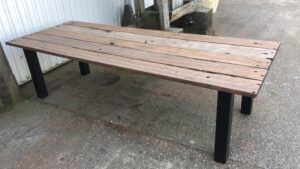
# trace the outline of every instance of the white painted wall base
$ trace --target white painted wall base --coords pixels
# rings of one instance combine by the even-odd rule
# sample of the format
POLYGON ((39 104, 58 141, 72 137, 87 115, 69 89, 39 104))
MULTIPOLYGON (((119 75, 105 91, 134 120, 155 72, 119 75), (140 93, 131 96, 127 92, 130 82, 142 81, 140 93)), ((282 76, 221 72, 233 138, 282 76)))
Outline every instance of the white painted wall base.
MULTIPOLYGON (((72 20, 84 21, 102 23, 115 25, 119 25, 121 21, 121 18, 124 5, 124 0, 0 0, 0 39, 7 57, 7 59, 12 69, 14 75, 19 85, 24 83, 31 79, 24 55, 22 50, 17 48, 5 45, 5 42, 43 29, 60 24, 67 21, 72 20)), ((49 55, 39 54, 38 53, 42 69, 45 72, 54 68, 67 61, 67 59, 56 57, 49 57, 49 55)))

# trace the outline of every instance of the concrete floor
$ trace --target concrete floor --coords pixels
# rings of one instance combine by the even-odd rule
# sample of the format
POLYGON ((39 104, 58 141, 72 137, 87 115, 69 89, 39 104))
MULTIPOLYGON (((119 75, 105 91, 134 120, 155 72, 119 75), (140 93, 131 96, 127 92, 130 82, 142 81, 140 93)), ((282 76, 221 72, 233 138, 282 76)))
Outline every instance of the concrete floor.
POLYGON ((25 98, 24 102, 11 111, 0 114, 0 168, 43 168, 80 168, 160 168, 164 169, 173 168, 294 168, 300 168, 300 66, 300 6, 298 0, 254 0, 250 1, 238 0, 222 0, 216 17, 215 24, 217 35, 247 38, 276 40, 282 42, 282 46, 258 98, 255 101, 253 113, 250 117, 240 114, 240 96, 236 96, 233 121, 230 159, 226 165, 215 163, 213 159, 216 101, 217 92, 192 86, 117 70, 113 70, 92 65, 92 74, 81 78, 75 61, 45 75, 50 93, 49 97, 43 100, 36 98, 31 82, 21 88, 25 98))

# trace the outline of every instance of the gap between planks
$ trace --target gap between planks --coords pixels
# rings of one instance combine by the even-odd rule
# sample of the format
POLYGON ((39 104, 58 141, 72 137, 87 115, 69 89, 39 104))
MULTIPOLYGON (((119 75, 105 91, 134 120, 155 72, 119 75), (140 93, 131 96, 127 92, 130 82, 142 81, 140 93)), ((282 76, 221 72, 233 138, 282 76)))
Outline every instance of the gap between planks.
POLYGON ((137 42, 141 43, 156 44, 166 46, 181 48, 193 50, 197 50, 211 52, 226 54, 230 54, 239 56, 243 57, 244 56, 259 58, 273 59, 274 55, 276 54, 276 50, 257 48, 248 47, 240 46, 236 46, 224 44, 209 43, 205 42, 201 42, 186 40, 175 39, 158 37, 146 35, 142 35, 129 33, 109 31, 99 30, 94 29, 75 26, 65 25, 61 25, 54 28, 55 29, 70 31, 88 34, 94 36, 99 36, 104 37, 124 40, 137 42))
POLYGON ((34 33, 36 34, 24 37, 26 38, 54 44, 59 45, 72 47, 80 49, 87 50, 100 53, 113 55, 125 57, 140 60, 146 61, 163 64, 184 68, 213 73, 221 74, 251 79, 258 80, 263 80, 268 70, 256 68, 238 65, 227 64, 225 63, 213 62, 198 60, 193 59, 174 55, 161 54, 142 51, 129 48, 124 48, 116 46, 113 44, 106 45, 95 43, 77 40, 72 39, 46 35, 38 33, 34 33))
POLYGON ((124 40, 110 38, 97 36, 93 36, 89 34, 81 33, 50 28, 46 30, 39 32, 40 33, 55 36, 68 38, 80 40, 84 41, 105 44, 113 44, 116 46, 129 48, 146 51, 154 53, 168 54, 173 55, 182 56, 195 59, 204 60, 215 62, 220 62, 234 64, 247 66, 259 68, 267 69, 271 63, 271 60, 267 59, 256 58, 250 57, 240 57, 236 55, 223 54, 201 51, 192 50, 173 47, 158 45, 154 44, 142 43, 124 40))
POLYGON ((197 71, 175 67, 171 66, 148 62, 116 56, 87 51, 70 47, 52 44, 44 42, 28 39, 19 39, 6 43, 13 46, 25 48, 30 50, 34 50, 40 52, 68 58, 90 62, 112 67, 116 67, 141 73, 161 77, 163 78, 191 84, 203 87, 231 93, 238 94, 251 97, 256 97, 260 87, 261 81, 228 76, 197 71))
POLYGON ((238 38, 226 37, 217 36, 201 35, 194 35, 182 33, 176 33, 145 29, 131 28, 115 26, 107 25, 96 23, 91 23, 75 21, 70 21, 63 24, 67 25, 71 25, 90 28, 96 29, 107 30, 111 30, 130 33, 140 34, 144 34, 168 38, 173 38, 185 40, 191 40, 203 42, 226 44, 240 46, 245 46, 250 47, 261 48, 277 50, 279 47, 280 43, 278 42, 271 41, 255 40, 238 38))

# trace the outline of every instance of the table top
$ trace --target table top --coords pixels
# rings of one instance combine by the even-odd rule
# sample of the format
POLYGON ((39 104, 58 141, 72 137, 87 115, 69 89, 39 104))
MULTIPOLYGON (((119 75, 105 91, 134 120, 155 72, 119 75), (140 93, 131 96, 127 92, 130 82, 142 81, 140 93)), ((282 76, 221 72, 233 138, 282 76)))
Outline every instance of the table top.
POLYGON ((261 87, 279 47, 279 42, 255 40, 190 34, 178 33, 114 26, 99 24, 72 21, 60 25, 7 42, 8 46, 9 45, 39 52, 86 62, 124 69, 145 74, 199 86, 220 91, 252 97, 256 97, 261 87))

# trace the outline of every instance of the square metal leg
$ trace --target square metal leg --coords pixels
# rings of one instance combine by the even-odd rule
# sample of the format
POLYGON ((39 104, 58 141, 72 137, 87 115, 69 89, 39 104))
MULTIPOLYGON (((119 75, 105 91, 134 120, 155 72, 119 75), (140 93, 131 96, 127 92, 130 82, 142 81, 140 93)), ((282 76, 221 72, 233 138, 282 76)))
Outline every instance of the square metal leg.
POLYGON ((233 111, 234 95, 229 93, 223 92, 218 92, 217 113, 216 124, 215 145, 214 156, 214 160, 221 163, 226 163, 226 162, 228 158, 230 148, 231 132, 232 117, 233 111))
POLYGON ((37 54, 35 51, 28 50, 24 49, 24 52, 27 62, 32 78, 33 83, 38 97, 40 98, 44 98, 48 96, 48 93, 47 88, 45 83, 44 78, 40 65, 37 54))
POLYGON ((81 74, 84 75, 88 75, 90 72, 89 64, 84 62, 79 61, 79 65, 81 74))
POLYGON ((244 96, 242 96, 241 111, 242 114, 250 115, 252 111, 253 103, 253 98, 244 96))

